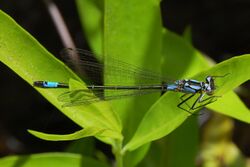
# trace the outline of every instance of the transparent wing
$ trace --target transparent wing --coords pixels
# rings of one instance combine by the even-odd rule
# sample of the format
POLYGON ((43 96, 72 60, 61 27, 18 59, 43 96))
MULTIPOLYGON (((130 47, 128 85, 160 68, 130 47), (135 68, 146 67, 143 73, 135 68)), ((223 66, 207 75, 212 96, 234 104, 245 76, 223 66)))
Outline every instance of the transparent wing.
MULTIPOLYGON (((110 85, 122 85, 126 86, 131 85, 149 85, 160 84, 163 82, 168 82, 169 80, 156 73, 124 62, 108 56, 104 69, 104 64, 96 59, 94 55, 90 52, 85 50, 68 48, 61 51, 61 53, 67 65, 71 68, 79 75, 83 78, 88 78, 91 84, 98 85, 103 85, 103 77, 110 79, 108 80, 115 81, 110 85), (79 60, 73 58, 75 57, 79 57, 79 60)), ((133 96, 137 96, 154 93, 161 92, 161 89, 157 90, 158 89, 138 89, 128 90, 110 89, 106 90, 102 89, 100 90, 80 89, 66 92, 62 94, 58 97, 58 100, 64 103, 64 106, 73 106, 78 105, 89 104, 103 100, 111 100, 123 98, 133 96)))
POLYGON ((91 52, 84 50, 80 49, 76 49, 66 48, 61 53, 67 64, 71 68, 79 75, 83 78, 89 77, 88 78, 92 83, 97 84, 103 84, 103 77, 115 82, 111 85, 118 85, 125 84, 129 85, 134 84, 136 80, 136 84, 158 84, 163 82, 167 82, 172 81, 154 72, 124 62, 108 56, 105 66, 105 70, 103 62, 99 62, 91 52), (71 57, 75 57, 77 55, 79 58, 79 60, 72 59, 71 57), (109 70, 104 71, 108 68, 109 70))
POLYGON ((75 90, 66 92, 62 94, 58 97, 58 100, 64 103, 64 107, 74 106, 79 105, 87 105, 96 102, 105 100, 103 101, 107 101, 112 100, 123 98, 134 96, 138 96, 160 92, 162 91, 160 90, 153 89, 147 90, 105 90, 105 94, 103 90, 97 90, 93 91, 88 89, 78 89, 80 90, 75 90))

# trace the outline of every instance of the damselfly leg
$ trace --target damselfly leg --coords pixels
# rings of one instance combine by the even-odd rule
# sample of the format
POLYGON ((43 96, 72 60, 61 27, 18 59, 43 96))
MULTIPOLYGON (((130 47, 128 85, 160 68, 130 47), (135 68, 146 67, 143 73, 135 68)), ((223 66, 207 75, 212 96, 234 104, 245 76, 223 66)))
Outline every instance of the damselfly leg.
POLYGON ((182 101, 176 106, 179 108, 189 113, 189 114, 193 114, 194 113, 190 112, 192 110, 190 106, 187 102, 193 97, 196 95, 194 94, 185 94, 180 97, 180 98, 182 101), (187 109, 181 106, 184 104, 189 108, 187 111, 187 109), (186 95, 190 95, 188 97, 184 99, 184 97, 188 96, 186 95))
POLYGON ((209 97, 200 101, 199 100, 198 98, 197 100, 193 105, 191 108, 193 110, 199 109, 206 106, 207 105, 216 101, 218 100, 216 99, 222 96, 213 96, 209 97), (202 105, 196 106, 196 105, 198 103, 202 105))
POLYGON ((193 112, 191 112, 191 111, 199 109, 205 107, 205 106, 214 102, 218 99, 216 98, 222 97, 220 96, 210 96, 204 99, 203 98, 205 94, 202 94, 202 92, 192 105, 191 107, 187 102, 191 100, 196 94, 185 94, 180 97, 181 101, 182 100, 177 106, 179 108, 191 114, 193 114, 193 112), (184 104, 189 108, 187 109, 183 107, 184 104), (187 96, 188 96, 187 98, 183 98, 187 96))

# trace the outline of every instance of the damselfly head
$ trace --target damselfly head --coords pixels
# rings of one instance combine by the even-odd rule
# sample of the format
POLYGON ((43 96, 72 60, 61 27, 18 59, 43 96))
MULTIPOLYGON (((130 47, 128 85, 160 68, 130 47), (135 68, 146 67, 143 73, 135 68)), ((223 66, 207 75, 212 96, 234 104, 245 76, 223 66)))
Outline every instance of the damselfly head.
POLYGON ((214 78, 211 76, 207 76, 206 79, 206 83, 207 85, 206 90, 205 90, 208 95, 212 95, 214 90, 215 90, 214 78))

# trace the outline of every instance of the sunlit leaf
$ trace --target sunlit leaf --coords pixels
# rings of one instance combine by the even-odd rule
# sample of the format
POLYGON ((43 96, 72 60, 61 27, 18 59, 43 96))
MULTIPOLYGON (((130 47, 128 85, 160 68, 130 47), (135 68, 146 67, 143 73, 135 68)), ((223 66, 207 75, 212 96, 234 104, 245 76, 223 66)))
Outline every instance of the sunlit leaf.
MULTIPOLYGON (((129 150, 133 150, 146 143, 160 138, 168 134, 178 127, 183 121, 188 118, 189 115, 190 114, 176 107, 179 101, 179 94, 172 92, 167 93, 154 104, 147 113, 141 123, 135 135, 129 143, 125 146, 124 151, 129 150)), ((218 87, 215 94, 220 96, 225 94, 250 78, 249 71, 250 73, 250 66, 248 65, 250 60, 250 55, 243 55, 228 60, 216 65, 212 68, 206 70, 192 78, 202 80, 207 76, 211 75, 218 76, 222 76, 226 74, 230 74, 221 78, 217 78, 216 83, 218 87)), ((208 107, 213 106, 213 109, 219 112, 228 113, 226 114, 236 118, 249 123, 250 121, 250 113, 248 109, 239 101, 237 103, 241 110, 235 110, 236 108, 230 111, 230 106, 226 106, 219 101, 224 98, 223 97, 217 100, 214 104, 208 105, 208 107), (217 109, 216 106, 213 105, 220 105, 217 109)), ((230 96, 235 98, 236 100, 235 96, 230 96)))
POLYGON ((67 153, 44 153, 42 154, 25 155, 21 156, 13 156, 5 157, 0 159, 0 166, 5 167, 56 167, 80 167, 84 166, 93 167, 107 167, 109 166, 105 164, 91 158, 80 156, 82 155, 67 153))
MULTIPOLYGON (((2 12, 0 12, 0 61, 6 65, 31 85, 32 85, 34 81, 38 81, 42 80, 64 82, 68 83, 71 77, 79 82, 83 83, 77 75, 75 74, 66 66, 60 61, 53 56, 43 47, 30 35, 23 29, 19 26, 8 16, 2 12)), ((67 91, 70 91, 67 89, 46 89, 36 88, 41 94, 66 115, 70 118, 76 123, 83 128, 88 127, 94 127, 98 129, 110 130, 117 134, 121 133, 121 128, 119 119, 116 114, 106 103, 100 103, 93 106, 61 107, 64 105, 58 100, 58 96, 67 91)), ((105 142, 110 144, 114 144, 114 140, 109 136, 98 136, 99 139, 105 142)), ((84 84, 79 84, 79 88, 84 88, 84 84)), ((122 138, 120 134, 120 141, 122 138)))

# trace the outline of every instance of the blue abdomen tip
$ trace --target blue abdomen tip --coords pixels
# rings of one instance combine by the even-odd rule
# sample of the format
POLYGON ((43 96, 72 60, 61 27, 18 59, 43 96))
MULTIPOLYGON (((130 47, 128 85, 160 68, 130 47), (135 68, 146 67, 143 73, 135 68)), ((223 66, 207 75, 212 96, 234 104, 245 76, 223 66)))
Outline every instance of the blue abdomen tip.
POLYGON ((44 87, 53 88, 59 87, 58 86, 58 82, 44 82, 44 87))

